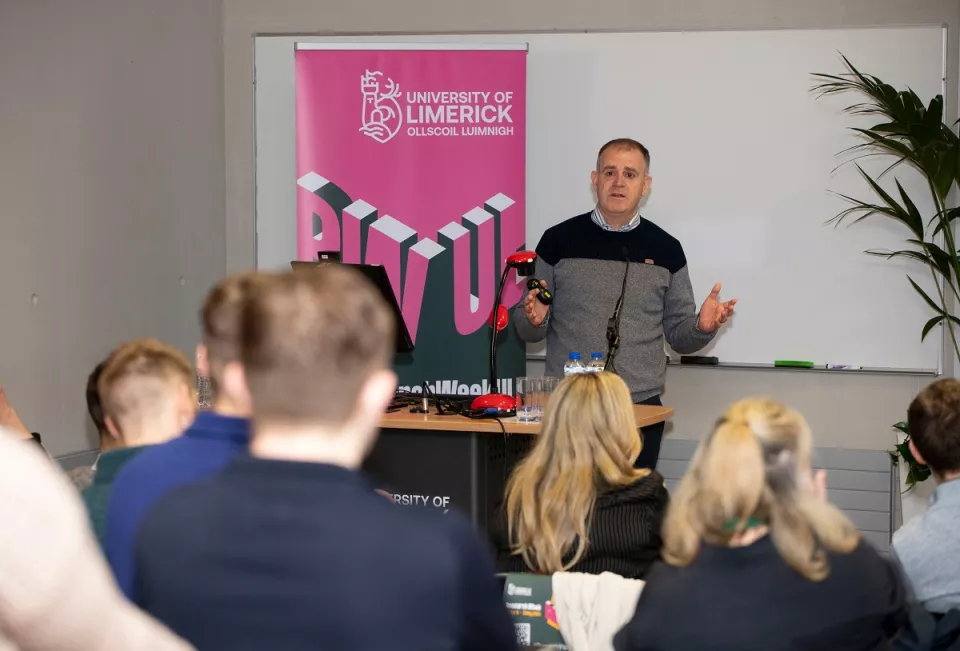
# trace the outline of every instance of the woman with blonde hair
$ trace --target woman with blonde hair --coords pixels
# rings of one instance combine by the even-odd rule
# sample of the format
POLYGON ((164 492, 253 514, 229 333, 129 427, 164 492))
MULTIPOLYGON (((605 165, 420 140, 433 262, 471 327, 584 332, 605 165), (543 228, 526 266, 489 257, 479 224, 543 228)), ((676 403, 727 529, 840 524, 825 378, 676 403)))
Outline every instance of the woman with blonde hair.
POLYGON ((811 466, 812 441, 808 425, 800 414, 770 399, 748 399, 732 405, 697 451, 673 499, 664 526, 664 563, 652 568, 632 621, 616 636, 616 651, 655 649, 659 651, 776 649, 860 650, 889 648, 890 639, 899 631, 906 613, 904 586, 896 569, 862 539, 850 521, 826 500, 825 473, 813 473, 811 466))
POLYGON ((561 382, 550 398, 544 413, 540 436, 528 456, 516 467, 507 485, 505 507, 493 530, 500 571, 550 574, 561 570, 597 574, 608 571, 630 578, 641 578, 658 557, 661 544, 660 529, 668 498, 662 477, 653 470, 633 468, 642 447, 629 390, 621 378, 609 373, 572 375, 561 382))

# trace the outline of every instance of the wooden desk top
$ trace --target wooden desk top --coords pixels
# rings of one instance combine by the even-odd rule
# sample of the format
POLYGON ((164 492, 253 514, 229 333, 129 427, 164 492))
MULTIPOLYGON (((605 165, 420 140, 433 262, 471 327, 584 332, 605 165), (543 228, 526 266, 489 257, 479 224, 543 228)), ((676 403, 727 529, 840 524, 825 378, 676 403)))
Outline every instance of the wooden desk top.
MULTIPOLYGON (((436 431, 501 433, 500 425, 494 419, 472 419, 456 415, 439 415, 432 411, 428 414, 410 413, 408 406, 400 411, 385 414, 380 422, 381 429, 406 429, 436 431)), ((634 405, 638 428, 666 421, 673 413, 673 408, 665 406, 634 405)), ((532 423, 518 422, 514 417, 500 419, 507 433, 516 434, 539 434, 540 423, 532 423)))

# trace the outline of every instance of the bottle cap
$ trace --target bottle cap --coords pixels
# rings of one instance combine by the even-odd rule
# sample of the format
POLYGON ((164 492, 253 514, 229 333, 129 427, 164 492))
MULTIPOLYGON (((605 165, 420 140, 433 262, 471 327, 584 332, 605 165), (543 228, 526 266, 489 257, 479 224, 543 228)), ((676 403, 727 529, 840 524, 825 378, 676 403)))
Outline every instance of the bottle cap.
POLYGON ((591 354, 592 359, 601 359, 603 358, 603 354, 598 352, 595 352, 591 354))
POLYGON ((580 353, 578 352, 571 352, 569 355, 569 359, 572 360, 580 360, 580 353))

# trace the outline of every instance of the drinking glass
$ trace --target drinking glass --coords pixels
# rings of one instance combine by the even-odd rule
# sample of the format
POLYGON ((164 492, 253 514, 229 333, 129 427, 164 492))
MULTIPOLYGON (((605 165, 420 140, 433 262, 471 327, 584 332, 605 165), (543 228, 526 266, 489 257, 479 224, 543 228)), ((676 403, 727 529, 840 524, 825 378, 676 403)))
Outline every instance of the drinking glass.
POLYGON ((546 407, 546 402, 548 401, 550 396, 560 383, 561 378, 557 377, 542 377, 542 387, 544 395, 542 406, 546 407))
POLYGON ((534 377, 518 377, 516 381, 516 396, 517 404, 516 413, 518 421, 525 422, 534 422, 539 421, 542 389, 542 378, 534 377))

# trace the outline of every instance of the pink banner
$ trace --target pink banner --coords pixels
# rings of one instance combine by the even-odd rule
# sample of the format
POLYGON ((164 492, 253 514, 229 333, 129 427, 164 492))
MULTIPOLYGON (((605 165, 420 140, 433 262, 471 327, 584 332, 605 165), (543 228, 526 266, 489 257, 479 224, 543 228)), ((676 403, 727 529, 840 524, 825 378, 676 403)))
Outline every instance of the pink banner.
MULTIPOLYGON (((299 260, 316 260, 318 251, 340 251, 344 262, 384 265, 418 350, 425 344, 418 339, 425 316, 450 319, 460 337, 488 329, 487 323, 505 256, 525 247, 525 50, 372 50, 298 49, 296 56, 297 192, 297 236, 299 260), (448 264, 452 278, 428 282, 433 268, 448 264), (448 296, 429 295, 430 287, 448 296)), ((504 292, 504 304, 511 307, 522 298, 523 288, 512 271, 504 292)))

